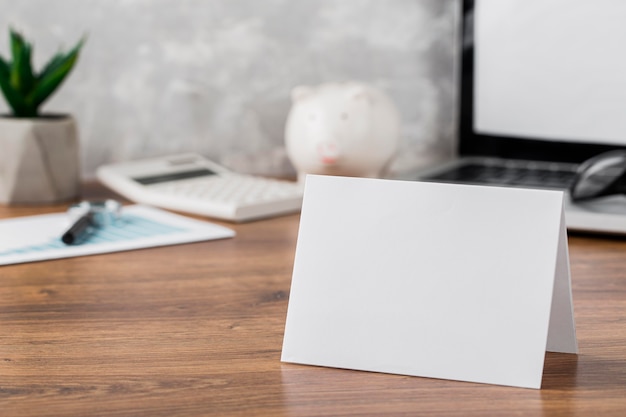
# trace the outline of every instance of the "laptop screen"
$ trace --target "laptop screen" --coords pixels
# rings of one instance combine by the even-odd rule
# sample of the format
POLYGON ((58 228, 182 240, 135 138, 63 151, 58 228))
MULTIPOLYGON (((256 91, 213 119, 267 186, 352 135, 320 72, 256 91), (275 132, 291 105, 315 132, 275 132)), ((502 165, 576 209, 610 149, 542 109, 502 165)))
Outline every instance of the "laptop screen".
POLYGON ((460 138, 461 155, 479 155, 521 159, 578 162, 604 151, 626 146, 626 56, 623 52, 623 42, 626 38, 626 2, 610 0, 477 0, 464 2, 463 11, 460 138))

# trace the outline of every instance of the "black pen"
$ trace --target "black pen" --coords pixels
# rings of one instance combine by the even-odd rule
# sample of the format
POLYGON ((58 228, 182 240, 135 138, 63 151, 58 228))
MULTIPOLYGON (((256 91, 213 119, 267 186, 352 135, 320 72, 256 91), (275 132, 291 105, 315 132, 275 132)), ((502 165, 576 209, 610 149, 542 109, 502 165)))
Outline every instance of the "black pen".
POLYGON ((88 212, 80 216, 70 227, 62 236, 61 239, 64 243, 68 245, 76 243, 82 241, 86 235, 90 233, 94 226, 92 218, 92 214, 89 210, 88 212))

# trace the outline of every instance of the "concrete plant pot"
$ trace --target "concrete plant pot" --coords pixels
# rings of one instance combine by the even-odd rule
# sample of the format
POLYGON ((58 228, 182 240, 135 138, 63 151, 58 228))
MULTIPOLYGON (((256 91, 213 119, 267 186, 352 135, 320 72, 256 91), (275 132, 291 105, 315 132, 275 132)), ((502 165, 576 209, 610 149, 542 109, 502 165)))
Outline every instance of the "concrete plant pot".
POLYGON ((38 204, 59 202, 73 199, 78 196, 80 183, 79 148, 76 121, 70 116, 55 115, 31 118, 0 117, 0 204, 38 204))

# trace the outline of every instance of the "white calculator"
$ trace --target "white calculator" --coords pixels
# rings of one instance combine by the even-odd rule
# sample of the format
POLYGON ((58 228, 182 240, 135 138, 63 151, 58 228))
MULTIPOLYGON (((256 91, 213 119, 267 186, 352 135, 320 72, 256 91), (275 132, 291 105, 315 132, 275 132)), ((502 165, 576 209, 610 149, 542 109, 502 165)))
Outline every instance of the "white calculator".
POLYGON ((301 186, 293 182, 235 173, 197 154, 182 154, 165 157, 133 161, 101 166, 97 171, 97 178, 108 187, 132 201, 178 211, 191 213, 236 222, 242 222, 296 212, 301 209, 303 192, 301 186))

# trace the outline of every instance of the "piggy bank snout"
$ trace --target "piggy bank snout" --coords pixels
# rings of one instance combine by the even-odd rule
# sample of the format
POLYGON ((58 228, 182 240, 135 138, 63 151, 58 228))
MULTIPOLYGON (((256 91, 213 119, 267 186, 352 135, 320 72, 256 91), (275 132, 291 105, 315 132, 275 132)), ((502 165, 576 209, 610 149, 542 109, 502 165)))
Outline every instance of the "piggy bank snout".
POLYGON ((331 165, 336 163, 339 158, 340 154, 340 148, 336 142, 325 141, 317 144, 316 150, 319 156, 322 163, 326 165, 331 165))

